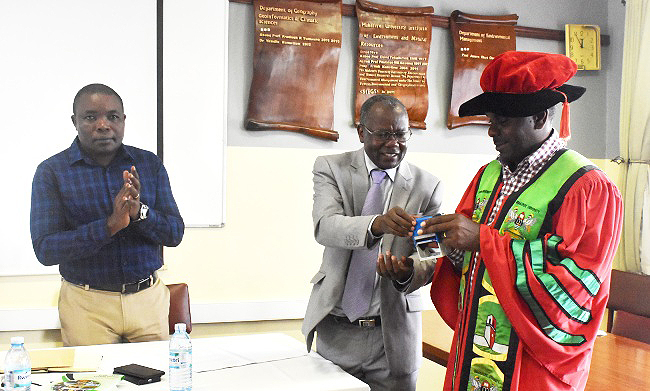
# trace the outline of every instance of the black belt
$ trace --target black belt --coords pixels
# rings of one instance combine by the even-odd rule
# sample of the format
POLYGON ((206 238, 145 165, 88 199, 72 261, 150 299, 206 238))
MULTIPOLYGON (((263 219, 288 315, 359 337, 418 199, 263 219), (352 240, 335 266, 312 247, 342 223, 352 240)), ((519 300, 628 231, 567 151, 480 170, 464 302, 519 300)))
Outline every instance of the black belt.
POLYGON ((65 280, 72 284, 77 285, 86 289, 90 289, 106 291, 124 293, 122 294, 136 293, 153 286, 157 279, 155 274, 147 277, 138 281, 131 283, 121 284, 117 283, 111 284, 112 283, 89 284, 79 283, 67 280, 65 280))
POLYGON ((330 314, 327 315, 335 322, 341 324, 345 324, 355 326, 368 328, 377 327, 381 326, 381 317, 379 316, 361 318, 351 322, 347 317, 343 317, 330 314))

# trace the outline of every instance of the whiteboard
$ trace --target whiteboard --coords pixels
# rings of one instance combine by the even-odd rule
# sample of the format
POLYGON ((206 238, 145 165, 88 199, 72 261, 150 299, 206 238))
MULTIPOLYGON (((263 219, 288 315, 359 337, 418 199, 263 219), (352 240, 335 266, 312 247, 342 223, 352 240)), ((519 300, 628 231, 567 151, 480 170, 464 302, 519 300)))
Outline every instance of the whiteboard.
POLYGON ((163 5, 163 146, 163 159, 169 173, 173 192, 186 227, 222 227, 224 222, 225 161, 224 150, 226 143, 227 103, 227 53, 228 31, 228 1, 202 0, 164 0, 163 5))
POLYGON ((157 147, 156 0, 112 0, 108 2, 100 0, 21 0, 0 2, 0 76, 0 105, 3 114, 2 125, 3 142, 0 147, 0 164, 4 169, 2 192, 0 194, 3 222, 0 226, 0 238, 4 239, 0 251, 0 275, 58 274, 58 266, 44 267, 37 261, 32 248, 29 227, 31 184, 36 167, 42 161, 69 146, 77 133, 70 119, 74 95, 82 87, 88 84, 98 82, 111 86, 122 96, 127 116, 124 143, 155 152, 157 147))

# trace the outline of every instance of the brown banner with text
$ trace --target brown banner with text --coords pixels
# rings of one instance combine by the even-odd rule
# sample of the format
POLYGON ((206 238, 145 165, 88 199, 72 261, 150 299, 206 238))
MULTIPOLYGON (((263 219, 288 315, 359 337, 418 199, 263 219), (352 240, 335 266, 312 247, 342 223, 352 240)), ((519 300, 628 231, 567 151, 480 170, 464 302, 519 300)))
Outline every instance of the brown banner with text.
POLYGON ((341 44, 341 0, 298 1, 294 0, 254 0, 255 37, 254 44, 253 71, 245 128, 249 130, 283 130, 299 132, 334 141, 338 140, 338 133, 332 129, 334 92, 341 44))
POLYGON ((425 120, 428 108, 427 70, 431 36, 431 17, 434 12, 433 7, 398 7, 381 5, 362 0, 356 0, 356 8, 359 30, 355 115, 355 124, 359 123, 360 108, 367 98, 377 94, 393 95, 407 107, 411 127, 425 129, 425 120))
POLYGON ((452 93, 447 123, 448 129, 473 124, 490 124, 486 116, 480 116, 458 117, 458 110, 461 104, 483 92, 480 86, 480 77, 487 64, 496 56, 506 51, 516 49, 516 38, 514 28, 519 17, 515 14, 494 16, 467 14, 456 10, 450 15, 450 26, 454 47, 454 67, 452 93))

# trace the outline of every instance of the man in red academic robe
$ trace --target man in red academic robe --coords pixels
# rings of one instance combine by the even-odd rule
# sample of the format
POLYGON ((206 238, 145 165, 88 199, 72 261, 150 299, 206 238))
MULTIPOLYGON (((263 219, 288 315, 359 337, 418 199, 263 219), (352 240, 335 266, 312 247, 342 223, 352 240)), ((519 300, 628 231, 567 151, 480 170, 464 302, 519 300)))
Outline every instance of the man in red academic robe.
MULTIPOLYGON (((593 344, 607 303, 612 259, 619 243, 623 210, 620 192, 606 175, 580 154, 565 147, 569 136, 568 103, 583 95, 585 88, 564 84, 576 73, 577 65, 564 55, 513 51, 497 56, 483 71, 481 83, 484 93, 464 103, 459 110, 461 116, 485 114, 491 119, 488 133, 500 155, 480 169, 465 192, 455 214, 435 217, 425 222, 421 233, 439 232, 449 255, 439 259, 431 286, 431 298, 446 323, 455 330, 451 353, 448 361, 444 390, 583 390, 588 376, 593 344), (552 128, 551 120, 557 103, 563 103, 560 133, 552 128)), ((380 256, 378 269, 398 280, 409 274, 411 260, 380 256)))

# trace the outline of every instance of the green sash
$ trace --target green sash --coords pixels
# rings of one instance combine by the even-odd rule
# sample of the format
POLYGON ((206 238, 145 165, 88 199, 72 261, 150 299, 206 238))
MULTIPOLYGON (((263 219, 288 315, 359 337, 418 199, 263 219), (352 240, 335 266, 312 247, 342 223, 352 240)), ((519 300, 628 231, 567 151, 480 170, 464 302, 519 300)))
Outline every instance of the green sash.
MULTIPOLYGON (((514 365, 518 339, 498 300, 487 271, 483 264, 475 270, 477 283, 473 297, 467 302, 472 310, 468 317, 469 325, 463 369, 470 390, 479 386, 500 390, 510 382, 514 365)), ((564 149, 558 152, 535 177, 521 189, 505 199, 500 211, 492 225, 498 229, 500 234, 508 233, 518 243, 535 240, 550 231, 553 215, 559 209, 566 193, 573 183, 588 170, 593 169, 592 162, 573 151, 564 149)), ((502 165, 496 160, 489 163, 482 174, 476 190, 472 220, 479 223, 485 223, 490 209, 495 201, 497 190, 501 183, 502 165)), ((473 253, 465 252, 460 288, 460 296, 459 307, 462 307, 471 260, 473 253)), ((561 334, 561 330, 549 330, 549 333, 566 340, 557 342, 573 343, 580 342, 571 339, 577 336, 561 334)), ((587 317, 577 308, 568 308, 575 312, 577 317, 587 317)))

